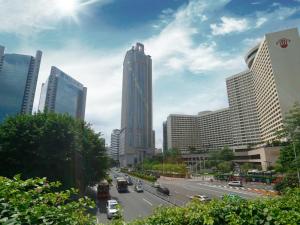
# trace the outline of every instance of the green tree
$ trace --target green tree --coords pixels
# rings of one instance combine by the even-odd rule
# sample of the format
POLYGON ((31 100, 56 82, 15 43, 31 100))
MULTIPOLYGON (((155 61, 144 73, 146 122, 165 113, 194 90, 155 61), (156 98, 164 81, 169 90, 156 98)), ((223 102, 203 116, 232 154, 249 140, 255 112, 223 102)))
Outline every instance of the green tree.
POLYGON ((253 165, 250 163, 245 163, 240 166, 241 170, 243 173, 247 173, 249 170, 253 168, 253 165))
POLYGON ((60 182, 49 182, 44 178, 21 180, 20 176, 16 176, 12 179, 0 177, 0 224, 6 225, 11 224, 30 224, 34 225, 41 224, 48 224, 71 225, 75 224, 82 225, 88 225, 95 224, 95 218, 91 216, 87 213, 87 209, 95 207, 94 206, 93 202, 87 198, 82 198, 78 199, 77 192, 73 189, 61 191, 57 192, 57 188, 60 186, 60 182))
POLYGON ((228 161, 224 161, 217 164, 217 169, 222 172, 225 173, 227 173, 231 171, 232 169, 232 163, 228 161))
POLYGON ((232 150, 227 146, 223 146, 225 147, 219 152, 219 160, 228 161, 230 161, 234 159, 234 154, 232 150))
POLYGON ((94 132, 89 124, 66 115, 50 113, 38 113, 34 115, 19 115, 7 118, 0 126, 0 175, 12 177, 16 174, 21 173, 24 178, 37 177, 47 177, 48 180, 53 181, 60 180, 64 187, 69 187, 80 186, 81 188, 86 185, 95 183, 104 176, 107 166, 107 159, 105 152, 104 140, 100 134, 94 132))

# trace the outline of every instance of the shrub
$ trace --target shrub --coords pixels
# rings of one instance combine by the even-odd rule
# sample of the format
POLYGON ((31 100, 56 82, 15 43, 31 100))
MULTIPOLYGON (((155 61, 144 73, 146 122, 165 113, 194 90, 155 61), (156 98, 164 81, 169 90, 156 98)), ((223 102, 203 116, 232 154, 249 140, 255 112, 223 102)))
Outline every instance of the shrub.
POLYGON ((69 225, 73 224, 84 225, 95 224, 95 219, 85 212, 89 208, 94 207, 92 201, 87 198, 81 198, 75 201, 77 192, 73 189, 58 192, 57 189, 61 184, 58 182, 54 182, 48 183, 45 178, 41 178, 22 180, 21 181, 20 176, 16 176, 12 179, 0 177, 0 224, 58 224, 69 225))

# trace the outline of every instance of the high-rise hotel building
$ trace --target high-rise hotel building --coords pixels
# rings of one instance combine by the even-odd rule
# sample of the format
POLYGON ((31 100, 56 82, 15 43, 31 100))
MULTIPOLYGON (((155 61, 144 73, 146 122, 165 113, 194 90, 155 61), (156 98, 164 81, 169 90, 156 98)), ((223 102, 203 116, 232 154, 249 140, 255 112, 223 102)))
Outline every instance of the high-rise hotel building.
POLYGON ((84 120, 85 114, 86 98, 87 88, 77 81, 56 67, 52 66, 51 69, 50 75, 46 82, 42 84, 42 87, 39 104, 39 110, 44 111, 60 113, 65 113, 75 118, 84 120))
POLYGON ((124 59, 123 66, 123 76, 122 99, 121 121, 120 138, 120 160, 121 166, 128 166, 136 164, 143 161, 146 156, 153 154, 154 146, 154 133, 152 129, 152 63, 151 56, 145 54, 144 47, 141 43, 137 43, 132 49, 128 50, 124 59))
POLYGON ((4 54, 4 47, 0 46, 0 123, 8 116, 23 113, 27 114, 31 114, 33 105, 40 65, 42 55, 42 51, 37 51, 35 57, 27 55, 15 54, 4 54))
MULTIPOLYGON (((199 113, 197 123, 196 122, 195 116, 186 116, 176 115, 178 123, 170 123, 168 118, 167 132, 168 148, 176 147, 186 153, 188 146, 199 146, 200 150, 208 151, 222 148, 225 144, 235 149, 239 149, 244 150, 256 144, 265 143, 276 139, 276 132, 282 128, 285 115, 292 107, 295 102, 300 102, 300 44, 299 35, 297 29, 289 29, 281 31, 266 34, 262 42, 254 47, 246 54, 245 59, 248 69, 244 71, 227 78, 226 81, 229 104, 229 109, 224 109, 219 111, 199 113), (198 136, 198 140, 194 139, 198 136)), ((171 120, 176 122, 175 115, 170 115, 171 120)))
POLYGON ((272 140, 276 139, 276 132, 282 128, 285 115, 291 108, 295 102, 300 102, 300 39, 297 29, 290 29, 282 31, 266 34, 263 41, 260 44, 255 53, 255 57, 252 64, 249 66, 253 76, 256 107, 258 114, 260 134, 262 142, 272 141, 272 140))

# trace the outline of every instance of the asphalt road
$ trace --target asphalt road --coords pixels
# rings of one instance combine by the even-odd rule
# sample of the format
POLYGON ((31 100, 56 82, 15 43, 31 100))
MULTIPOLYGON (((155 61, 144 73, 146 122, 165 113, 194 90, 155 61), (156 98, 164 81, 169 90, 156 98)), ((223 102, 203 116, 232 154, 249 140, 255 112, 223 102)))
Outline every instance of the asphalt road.
MULTIPOLYGON (((134 185, 128 186, 129 193, 119 193, 116 189, 115 180, 113 180, 113 186, 111 186, 110 191, 111 198, 117 200, 121 206, 123 211, 123 216, 126 221, 131 221, 135 219, 142 218, 150 215, 153 213, 154 209, 160 206, 168 206, 171 204, 159 197, 146 191, 142 192, 143 193, 138 193, 134 191, 134 185)), ((109 224, 109 220, 107 219, 105 202, 98 202, 97 206, 96 216, 99 223, 109 224)), ((96 191, 95 186, 93 191, 96 191)), ((146 190, 149 187, 145 187, 146 190)), ((143 185, 147 186, 147 184, 143 185)))
MULTIPOLYGON (((160 178, 159 183, 163 186, 167 187, 170 191, 170 197, 157 192, 156 188, 154 188, 150 182, 143 181, 144 193, 138 193, 134 191, 134 185, 128 187, 129 193, 119 193, 116 189, 116 183, 114 178, 113 181, 113 185, 110 189, 111 198, 117 200, 120 204, 122 208, 125 221, 131 221, 135 219, 146 217, 152 214, 155 208, 162 206, 174 206, 172 205, 182 206, 189 202, 191 196, 198 194, 205 195, 212 198, 220 199, 224 194, 237 194, 242 197, 247 199, 260 198, 262 195, 245 190, 241 190, 216 183, 211 183, 199 180, 183 179, 160 178)), ((97 217, 98 222, 108 224, 110 223, 106 216, 106 208, 105 206, 106 202, 98 202, 98 206, 95 213, 97 217)), ((118 176, 125 176, 121 173, 118 173, 118 176)), ((133 178, 134 184, 138 179, 133 178)), ((112 176, 116 173, 112 172, 112 176)), ((93 191, 96 191, 95 186, 93 191)))

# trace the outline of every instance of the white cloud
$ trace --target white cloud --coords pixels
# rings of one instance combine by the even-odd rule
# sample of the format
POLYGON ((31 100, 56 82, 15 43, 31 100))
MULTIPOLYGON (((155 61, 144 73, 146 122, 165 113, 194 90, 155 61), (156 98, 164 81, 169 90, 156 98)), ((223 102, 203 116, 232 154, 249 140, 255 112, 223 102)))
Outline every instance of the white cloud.
POLYGON ((264 17, 260 17, 262 18, 258 18, 256 22, 255 28, 258 28, 262 26, 262 25, 268 21, 268 19, 264 17))
POLYGON ((247 20, 245 19, 233 18, 224 16, 222 17, 221 18, 221 23, 219 24, 211 24, 210 26, 212 30, 212 34, 215 35, 223 35, 235 32, 241 32, 246 30, 249 29, 249 25, 247 20))
POLYGON ((55 29, 57 23, 63 20, 68 20, 79 23, 78 14, 83 12, 89 5, 96 3, 101 4, 106 4, 112 0, 69 0, 69 2, 62 3, 62 1, 68 1, 66 0, 8 0, 0 0, 0 32, 4 32, 25 35, 31 35, 32 33, 39 32, 44 30, 55 29), (72 10, 68 8, 72 2, 72 10))

